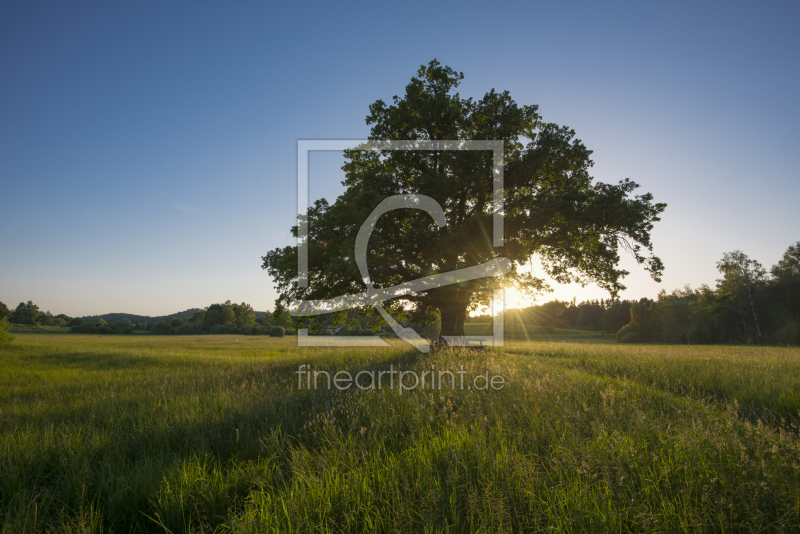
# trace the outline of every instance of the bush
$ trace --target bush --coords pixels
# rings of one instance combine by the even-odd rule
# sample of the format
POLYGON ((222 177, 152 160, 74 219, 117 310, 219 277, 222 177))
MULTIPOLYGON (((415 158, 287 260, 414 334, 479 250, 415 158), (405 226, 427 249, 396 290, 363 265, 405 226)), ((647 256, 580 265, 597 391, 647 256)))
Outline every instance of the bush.
POLYGON ((617 331, 616 336, 616 341, 619 343, 623 342, 623 337, 630 333, 638 333, 637 328, 632 323, 628 323, 630 324, 624 326, 617 331))
POLYGON ((0 320, 0 347, 5 346, 12 342, 15 337, 8 333, 10 326, 6 317, 2 317, 0 320))
POLYGON ((133 328, 129 326, 127 326, 122 329, 121 333, 126 335, 131 334, 133 334, 133 328))
POLYGON ((638 333, 634 332, 630 332, 622 336, 621 341, 623 343, 640 343, 640 337, 638 333))
POLYGON ((188 322, 183 324, 182 324, 175 329, 175 333, 181 335, 195 335, 203 333, 203 323, 195 322, 188 322))
POLYGON ((276 337, 280 338, 284 337, 285 331, 283 327, 277 326, 275 326, 270 329, 269 333, 270 337, 276 337))

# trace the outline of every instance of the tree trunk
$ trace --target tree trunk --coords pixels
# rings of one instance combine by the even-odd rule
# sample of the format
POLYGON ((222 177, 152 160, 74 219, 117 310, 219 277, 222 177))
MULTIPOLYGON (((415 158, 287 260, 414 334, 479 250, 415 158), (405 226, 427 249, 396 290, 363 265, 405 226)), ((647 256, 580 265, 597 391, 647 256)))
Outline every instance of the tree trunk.
POLYGON ((464 323, 467 315, 468 299, 465 303, 457 300, 452 300, 440 310, 441 314, 441 336, 464 336, 464 323))
POLYGON ((752 313, 755 326, 757 331, 759 344, 762 340, 762 335, 758 319, 756 308, 755 298, 751 289, 749 285, 747 287, 750 307, 752 313))

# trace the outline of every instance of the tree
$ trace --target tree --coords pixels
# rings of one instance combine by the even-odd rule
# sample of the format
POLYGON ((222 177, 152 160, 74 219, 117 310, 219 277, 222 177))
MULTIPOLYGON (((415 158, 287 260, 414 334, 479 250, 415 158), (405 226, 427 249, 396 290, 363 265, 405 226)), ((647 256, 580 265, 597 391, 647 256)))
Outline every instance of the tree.
POLYGON ((766 272, 760 263, 751 259, 742 252, 737 250, 723 255, 722 259, 717 264, 717 268, 724 277, 717 280, 719 295, 737 318, 741 328, 741 341, 746 342, 750 333, 760 343, 763 339, 760 316, 766 284, 766 272))
POLYGON ((721 308, 715 291, 706 285, 701 285, 696 292, 696 300, 691 304, 690 323, 687 335, 687 342, 693 344, 711 344, 726 340, 726 333, 720 312, 721 308))
POLYGON ((0 347, 5 346, 9 344, 14 340, 14 336, 9 334, 10 325, 8 321, 7 316, 0 316, 0 347))
POLYGON ((123 318, 118 323, 120 327, 124 329, 130 327, 131 327, 132 323, 131 322, 128 318, 123 318))
POLYGON ((11 317, 11 312, 7 306, 4 303, 0 302, 0 319, 7 319, 11 317))
POLYGON ((171 317, 171 316, 166 318, 164 322, 168 323, 171 327, 176 328, 183 324, 183 320, 179 318, 171 317))
POLYGON ((590 152, 569 128, 542 121, 537 106, 520 106, 505 92, 490 91, 481 99, 463 98, 455 91, 464 75, 433 60, 412 78, 403 97, 395 97, 389 106, 380 99, 370 106, 366 124, 372 125, 370 140, 504 140, 504 206, 494 203, 492 184, 493 169, 491 153, 482 151, 345 151, 346 191, 331 205, 322 198, 307 211, 310 275, 308 288, 297 287, 297 248, 272 249, 263 259, 263 267, 275 279, 281 305, 296 299, 320 299, 363 291, 363 283, 353 257, 354 240, 362 224, 377 205, 389 196, 412 193, 429 196, 443 207, 447 224, 440 229, 425 212, 409 209, 395 210, 380 217, 369 244, 369 272, 375 287, 387 287, 434 274, 476 265, 498 257, 510 258, 514 265, 503 281, 488 279, 468 281, 404 297, 404 303, 417 324, 430 324, 440 313, 442 335, 461 335, 468 311, 488 302, 491 288, 503 284, 534 292, 545 288, 544 280, 532 277, 521 269, 535 254, 542 259, 546 272, 559 282, 595 282, 614 296, 625 287, 620 280, 628 273, 618 267, 620 248, 629 251, 658 281, 664 266, 652 252, 650 232, 666 204, 653 204, 651 194, 633 195, 639 185, 627 179, 615 185, 592 182, 590 152), (493 249, 491 237, 493 212, 503 209, 505 246, 493 249))
POLYGON ((615 333, 630 322, 630 315, 631 301, 627 300, 621 301, 616 300, 611 303, 602 318, 602 325, 603 331, 610 333, 615 333))
POLYGON ((18 324, 35 324, 36 320, 40 314, 38 306, 32 303, 32 301, 28 301, 27 303, 20 303, 12 314, 11 322, 18 324))
POLYGON ((565 302, 554 300, 543 304, 532 307, 529 312, 530 322, 538 326, 549 327, 575 327, 579 321, 579 316, 571 317, 575 307, 571 307, 565 302))
POLYGON ((789 247, 779 262, 770 269, 773 279, 772 284, 776 294, 777 300, 781 302, 792 322, 796 342, 800 340, 800 241, 789 247))
POLYGON ((660 340, 665 343, 687 343, 687 338, 691 325, 692 305, 697 299, 697 294, 688 285, 681 289, 675 290, 668 295, 663 288, 658 296, 658 300, 655 305, 661 327, 660 340))
POLYGON ((212 304, 206 311, 204 317, 204 323, 207 328, 210 328, 216 325, 228 325, 234 323, 235 315, 231 301, 229 300, 222 304, 212 304))
POLYGON ((155 334, 162 335, 166 335, 171 333, 172 329, 171 325, 165 321, 161 322, 155 324, 150 330, 155 334))
POLYGON ((630 309, 631 321, 629 324, 617 331, 616 336, 617 341, 637 343, 640 342, 652 342, 660 340, 661 326, 660 315, 657 310, 656 303, 646 298, 642 298, 639 302, 633 302, 630 309))
POLYGON ((284 307, 279 304, 273 312, 271 316, 272 321, 271 321, 274 326, 279 326, 285 329, 293 326, 293 322, 290 313, 284 307))
POLYGON ((234 324, 241 329, 248 329, 253 327, 256 323, 255 312, 251 306, 243 302, 240 304, 233 304, 232 306, 234 314, 234 324))

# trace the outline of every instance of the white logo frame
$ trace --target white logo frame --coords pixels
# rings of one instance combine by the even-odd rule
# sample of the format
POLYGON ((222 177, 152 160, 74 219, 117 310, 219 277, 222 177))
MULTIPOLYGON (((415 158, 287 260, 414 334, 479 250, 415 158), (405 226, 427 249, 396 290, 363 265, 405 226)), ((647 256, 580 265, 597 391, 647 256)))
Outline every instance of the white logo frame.
MULTIPOLYGON (((411 329, 405 329, 386 313, 380 302, 410 293, 463 281, 508 273, 512 264, 505 258, 496 258, 484 264, 449 273, 442 273, 383 290, 372 288, 366 268, 366 243, 372 228, 380 214, 392 209, 419 208, 419 202, 427 204, 427 210, 441 227, 445 224, 443 210, 433 199, 419 195, 400 195, 384 200, 362 227, 357 240, 356 257, 367 289, 365 293, 340 297, 323 301, 293 301, 288 309, 293 316, 317 315, 367 304, 373 305, 399 337, 425 353, 431 347, 411 329), (359 250, 364 257, 359 263, 359 250)), ((493 199, 492 230, 493 248, 504 247, 504 184, 503 167, 504 141, 446 140, 439 141, 417 140, 383 141, 359 140, 298 140, 297 164, 298 260, 298 288, 308 287, 308 245, 309 173, 308 158, 311 151, 369 150, 374 151, 460 151, 468 150, 491 151, 493 155, 493 199)), ((308 329, 299 329, 298 334, 298 346, 337 346, 360 347, 389 346, 378 337, 346 336, 308 336, 308 329)), ((495 312, 495 301, 499 300, 501 312, 505 309, 505 290, 494 290, 491 307, 493 318, 493 336, 443 336, 450 343, 489 343, 495 347, 504 345, 503 313, 495 312)))

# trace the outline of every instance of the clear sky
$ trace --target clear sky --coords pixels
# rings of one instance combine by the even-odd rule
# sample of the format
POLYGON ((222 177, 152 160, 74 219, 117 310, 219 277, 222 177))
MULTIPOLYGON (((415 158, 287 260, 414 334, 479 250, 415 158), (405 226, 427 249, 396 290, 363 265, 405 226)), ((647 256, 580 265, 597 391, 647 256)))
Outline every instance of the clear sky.
MULTIPOLYGON (((715 282, 715 264, 724 252, 739 248, 769 268, 800 235, 800 86, 800 2, 636 2, 608 5, 596 2, 406 2, 349 4, 334 2, 3 2, 0 6, 0 300, 11 307, 27 299, 56 314, 83 315, 117 312, 158 315, 227 300, 250 303, 258 310, 272 309, 276 294, 259 258, 272 248, 289 245, 296 203, 296 144, 298 139, 359 139, 369 134, 364 120, 371 102, 400 94, 419 66, 435 58, 465 74, 461 95, 479 97, 490 89, 508 90, 519 104, 538 104, 545 120, 570 126, 593 152, 595 179, 612 183, 629 176, 669 206, 652 237, 666 268, 663 284, 655 284, 633 264, 624 297, 655 296, 659 290, 715 282)), ((336 197, 340 156, 317 155, 311 159, 311 197, 336 197)), ((606 294, 595 288, 559 287, 554 297, 600 298, 606 294)))

